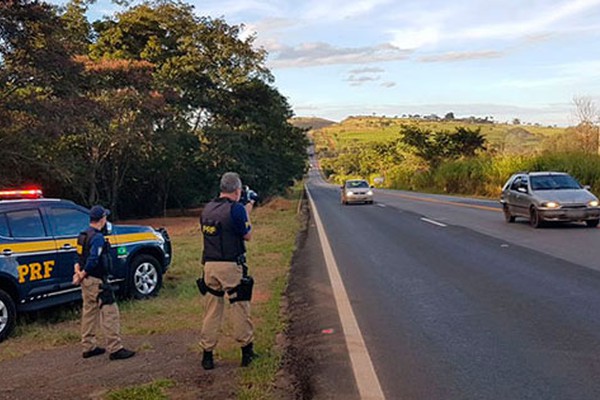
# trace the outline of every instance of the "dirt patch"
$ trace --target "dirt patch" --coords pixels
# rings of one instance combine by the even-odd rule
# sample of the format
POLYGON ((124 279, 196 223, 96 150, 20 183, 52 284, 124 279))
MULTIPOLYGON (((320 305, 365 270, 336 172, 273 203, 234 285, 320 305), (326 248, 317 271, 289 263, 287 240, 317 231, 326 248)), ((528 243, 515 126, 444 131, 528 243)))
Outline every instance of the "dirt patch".
POLYGON ((0 386, 0 399, 33 399, 37 400, 62 398, 69 399, 101 399, 111 390, 128 386, 149 383, 158 379, 171 379, 176 385, 167 391, 171 399, 230 399, 235 398, 237 378, 239 371, 238 362, 221 360, 216 352, 217 369, 209 372, 204 371, 200 364, 201 357, 195 346, 200 333, 196 331, 180 331, 162 335, 156 335, 125 338, 126 345, 138 349, 138 355, 128 360, 110 362, 107 355, 85 359, 81 358, 81 349, 79 345, 73 345, 32 353, 20 358, 1 363, 0 386))

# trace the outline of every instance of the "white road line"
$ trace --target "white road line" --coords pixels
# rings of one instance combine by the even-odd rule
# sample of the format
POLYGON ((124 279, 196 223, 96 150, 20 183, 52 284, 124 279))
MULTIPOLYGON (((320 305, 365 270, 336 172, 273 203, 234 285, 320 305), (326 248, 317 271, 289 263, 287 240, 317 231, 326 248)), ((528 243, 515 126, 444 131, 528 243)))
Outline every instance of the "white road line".
POLYGON ((335 259, 315 204, 307 185, 304 186, 306 190, 317 227, 320 241, 340 318, 355 378, 361 399, 370 400, 376 400, 385 399, 377 376, 353 311, 337 266, 335 259))
POLYGON ((447 227, 447 225, 434 220, 433 220, 426 218, 422 217, 424 218, 421 218, 422 221, 442 227, 447 227))
POLYGON ((382 208, 385 208, 387 206, 384 204, 379 203, 376 205, 382 208))

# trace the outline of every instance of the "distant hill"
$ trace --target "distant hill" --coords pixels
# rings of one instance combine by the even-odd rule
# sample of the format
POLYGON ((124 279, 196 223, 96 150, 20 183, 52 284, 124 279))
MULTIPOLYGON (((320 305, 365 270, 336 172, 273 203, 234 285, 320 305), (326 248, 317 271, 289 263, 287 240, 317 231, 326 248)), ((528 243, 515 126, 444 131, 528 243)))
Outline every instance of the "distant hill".
POLYGON ((290 120, 290 123, 296 127, 304 129, 320 129, 331 125, 336 124, 336 122, 328 120, 322 118, 312 117, 295 117, 290 120))

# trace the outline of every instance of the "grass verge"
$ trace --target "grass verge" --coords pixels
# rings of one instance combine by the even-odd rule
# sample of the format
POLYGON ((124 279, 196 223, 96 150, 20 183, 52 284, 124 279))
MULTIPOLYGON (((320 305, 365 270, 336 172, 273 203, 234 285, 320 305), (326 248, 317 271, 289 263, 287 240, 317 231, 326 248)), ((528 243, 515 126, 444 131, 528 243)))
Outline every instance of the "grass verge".
MULTIPOLYGON (((252 316, 255 326, 255 349, 263 356, 248 368, 233 370, 238 383, 237 397, 243 399, 272 399, 272 384, 280 365, 282 355, 276 345, 276 336, 284 330, 284 321, 280 306, 300 224, 297 207, 303 189, 299 184, 285 196, 276 198, 256 209, 251 216, 254 231, 253 240, 248 243, 248 264, 256 282, 252 305, 252 316)), ((195 285, 195 279, 200 275, 200 258, 202 250, 202 240, 198 222, 198 215, 188 217, 166 218, 126 222, 130 223, 165 227, 169 230, 174 249, 174 260, 163 281, 163 287, 158 297, 144 301, 123 301, 119 303, 124 340, 136 335, 140 337, 163 334, 176 335, 178 331, 199 332, 203 313, 203 302, 195 285)), ((80 340, 79 327, 80 305, 68 305, 21 318, 13 336, 0 345, 0 361, 17 358, 31 352, 67 345, 76 346, 80 340)), ((232 337, 231 321, 227 308, 222 333, 215 355, 217 364, 238 364, 240 359, 239 347, 232 337)), ((111 392, 107 398, 144 398, 155 399, 164 390, 169 393, 168 387, 155 384, 161 380, 147 385, 111 392)), ((142 340, 136 351, 156 351, 150 343, 142 340)), ((197 343, 182 342, 182 346, 186 346, 192 351, 200 352, 197 343)), ((176 389, 182 389, 177 381, 176 389)))

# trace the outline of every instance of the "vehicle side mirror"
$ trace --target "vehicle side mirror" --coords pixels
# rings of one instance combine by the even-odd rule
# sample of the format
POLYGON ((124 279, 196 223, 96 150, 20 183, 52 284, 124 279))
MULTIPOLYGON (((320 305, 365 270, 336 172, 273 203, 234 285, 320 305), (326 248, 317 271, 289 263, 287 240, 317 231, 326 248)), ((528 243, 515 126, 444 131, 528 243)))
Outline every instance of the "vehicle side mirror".
POLYGON ((113 226, 111 222, 107 222, 105 228, 107 235, 112 235, 113 231, 113 226))
POLYGON ((517 188, 517 191, 523 193, 527 193, 527 188, 523 186, 521 186, 517 188))
POLYGON ((591 191, 589 190, 591 190, 591 186, 589 185, 584 185, 583 188, 585 190, 591 191))

